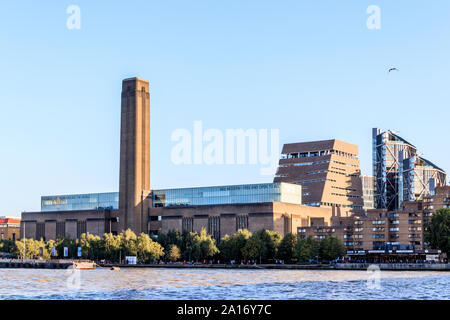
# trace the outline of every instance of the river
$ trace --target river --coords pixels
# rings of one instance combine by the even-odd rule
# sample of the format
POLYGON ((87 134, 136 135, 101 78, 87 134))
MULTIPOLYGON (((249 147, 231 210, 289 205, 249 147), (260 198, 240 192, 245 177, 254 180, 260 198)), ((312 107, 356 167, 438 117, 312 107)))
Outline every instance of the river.
POLYGON ((100 268, 95 270, 85 270, 79 271, 67 270, 23 269, 0 269, 0 299, 37 299, 56 300, 79 299, 116 299, 120 300, 139 299, 185 299, 189 300, 204 299, 229 299, 244 300, 267 299, 271 300, 286 299, 437 299, 450 299, 450 272, 381 271, 377 273, 369 273, 365 271, 307 270, 251 270, 193 269, 123 268, 119 271, 100 268))

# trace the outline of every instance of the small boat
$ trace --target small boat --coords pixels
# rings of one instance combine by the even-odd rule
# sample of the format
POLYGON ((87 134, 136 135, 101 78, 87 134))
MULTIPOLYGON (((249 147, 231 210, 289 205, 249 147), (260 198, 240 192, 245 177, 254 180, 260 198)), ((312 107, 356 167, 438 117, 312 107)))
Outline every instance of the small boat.
POLYGON ((73 268, 79 270, 92 270, 96 268, 96 264, 94 262, 88 261, 76 261, 78 262, 73 262, 73 268))
POLYGON ((120 268, 115 266, 112 266, 110 270, 116 271, 120 271, 120 268))

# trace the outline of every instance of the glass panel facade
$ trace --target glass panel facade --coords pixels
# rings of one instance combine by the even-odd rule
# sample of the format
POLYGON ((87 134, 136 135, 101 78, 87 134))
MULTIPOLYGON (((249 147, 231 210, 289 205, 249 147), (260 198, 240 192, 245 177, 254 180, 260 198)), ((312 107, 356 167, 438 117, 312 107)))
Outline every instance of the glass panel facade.
MULTIPOLYGON (((153 200, 153 207, 166 207, 231 204, 269 202, 281 202, 295 204, 302 204, 302 190, 300 185, 285 183, 266 183, 264 184, 234 185, 226 186, 188 188, 169 189, 153 190, 152 194, 153 200)), ((79 194, 73 195, 47 196, 41 197, 41 212, 55 211, 93 210, 100 208, 118 209, 119 192, 113 192, 111 193, 79 194)))
POLYGON ((41 197, 41 210, 46 212, 51 211, 63 211, 86 210, 91 210, 99 208, 118 209, 119 193, 117 192, 113 192, 109 193, 80 194, 71 195, 49 196, 45 196, 41 197))
POLYGON ((177 207, 205 205, 233 204, 246 203, 271 202, 283 202, 297 204, 301 204, 301 186, 292 184, 282 183, 268 183, 264 184, 234 185, 228 186, 206 187, 173 189, 157 190, 153 190, 153 207, 177 207))

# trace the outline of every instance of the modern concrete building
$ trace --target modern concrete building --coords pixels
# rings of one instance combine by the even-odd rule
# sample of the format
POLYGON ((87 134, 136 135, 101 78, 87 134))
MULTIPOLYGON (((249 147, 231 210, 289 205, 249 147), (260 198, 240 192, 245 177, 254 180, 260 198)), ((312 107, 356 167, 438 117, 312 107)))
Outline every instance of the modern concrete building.
POLYGON ((375 127, 372 132, 373 139, 373 171, 375 179, 376 198, 375 203, 375 207, 381 209, 395 210, 402 206, 403 201, 408 201, 421 200, 425 197, 433 193, 433 189, 438 186, 444 186, 446 183, 446 173, 441 169, 429 161, 421 157, 418 153, 416 147, 401 137, 397 134, 390 130, 383 132, 375 127))
MULTIPOLYGON (((50 240, 64 237, 77 238, 84 233, 99 235, 110 232, 116 234, 128 228, 137 233, 155 233, 159 230, 166 232, 173 229, 179 230, 198 231, 204 228, 217 239, 243 228, 253 231, 264 229, 274 230, 284 234, 296 231, 297 227, 312 225, 316 219, 329 224, 333 216, 341 213, 337 206, 325 205, 318 207, 302 205, 302 185, 280 182, 260 184, 156 190, 150 189, 150 98, 148 81, 138 78, 124 79, 122 84, 121 107, 120 173, 119 193, 108 193, 48 196, 41 197, 41 212, 22 212, 21 235, 30 238, 50 240)), ((356 158, 357 150, 355 146, 332 140, 323 144, 325 154, 323 160, 333 163, 333 170, 346 172, 336 177, 330 174, 329 179, 338 179, 341 185, 351 186, 353 182, 359 181, 359 190, 346 190, 352 194, 345 198, 351 199, 355 191, 359 196, 359 201, 341 201, 343 206, 353 204, 362 207, 359 174, 359 164, 356 158), (353 169, 345 170, 350 165, 353 169)), ((337 195, 326 200, 339 202, 337 195)), ((327 185, 335 193, 340 192, 327 185)), ((315 189, 318 194, 322 191, 315 189)))
POLYGON ((337 208, 341 215, 346 216, 357 212, 361 213, 364 205, 363 200, 360 164, 358 158, 358 146, 349 143, 337 140, 320 141, 286 144, 283 147, 278 169, 273 182, 287 182, 302 185, 303 189, 303 204, 316 207, 322 207, 337 208))

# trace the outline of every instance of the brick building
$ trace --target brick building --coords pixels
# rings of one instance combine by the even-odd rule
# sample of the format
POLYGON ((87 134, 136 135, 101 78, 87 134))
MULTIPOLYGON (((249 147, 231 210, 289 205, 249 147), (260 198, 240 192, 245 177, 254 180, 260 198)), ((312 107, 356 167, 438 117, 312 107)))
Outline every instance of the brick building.
POLYGON ((14 240, 14 241, 19 238, 20 230, 20 219, 12 218, 0 217, 0 240, 14 240))

